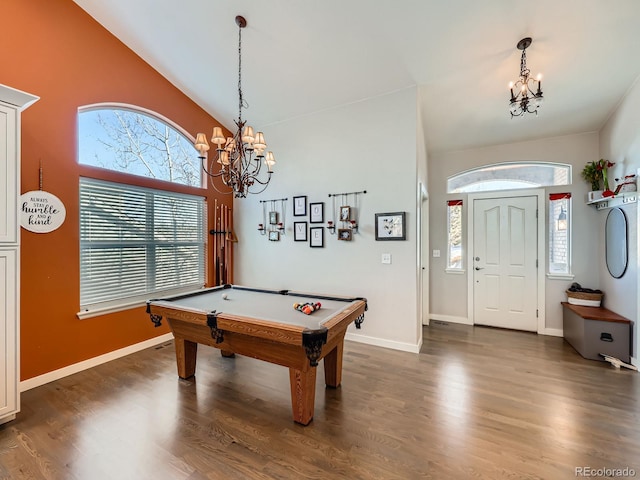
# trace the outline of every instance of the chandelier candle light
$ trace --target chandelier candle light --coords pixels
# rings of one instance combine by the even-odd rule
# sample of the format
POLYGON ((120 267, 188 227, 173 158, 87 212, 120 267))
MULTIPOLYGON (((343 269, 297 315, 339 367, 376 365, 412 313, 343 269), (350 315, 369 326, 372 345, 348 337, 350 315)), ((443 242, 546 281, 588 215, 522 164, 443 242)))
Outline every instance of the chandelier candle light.
POLYGON ((243 99, 241 84, 241 48, 242 44, 241 31, 248 24, 243 16, 236 16, 235 21, 239 28, 238 57, 238 81, 239 109, 238 120, 234 121, 238 129, 233 137, 225 137, 221 127, 213 127, 211 142, 217 145, 215 158, 211 160, 207 169, 207 152, 210 148, 204 133, 197 133, 195 147, 199 152, 204 172, 211 178, 220 177, 224 185, 230 187, 236 198, 245 198, 249 193, 254 194, 260 193, 265 190, 271 178, 275 161, 273 152, 265 152, 267 145, 262 132, 254 133, 252 126, 245 126, 246 122, 242 120, 242 108, 247 106, 243 99), (267 167, 266 177, 260 178, 262 159, 267 167), (256 183, 260 186, 258 191, 251 191, 256 183), (214 168, 220 169, 215 173, 214 168))
POLYGON ((517 45, 518 50, 522 50, 520 68, 520 77, 515 83, 511 81, 509 85, 510 91, 510 107, 511 119, 515 116, 522 116, 526 113, 537 113, 538 109, 541 105, 543 100, 543 93, 541 89, 541 80, 542 76, 539 73, 536 79, 530 78, 530 71, 527 67, 526 62, 526 49, 532 44, 532 39, 528 37, 519 41, 517 45), (514 94, 514 89, 518 91, 514 94))

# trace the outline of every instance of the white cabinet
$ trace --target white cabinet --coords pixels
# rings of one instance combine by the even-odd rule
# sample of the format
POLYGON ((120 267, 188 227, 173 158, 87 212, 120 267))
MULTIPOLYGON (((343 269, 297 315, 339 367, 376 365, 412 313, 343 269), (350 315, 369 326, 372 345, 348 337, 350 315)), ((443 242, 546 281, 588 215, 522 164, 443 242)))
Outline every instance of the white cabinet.
POLYGON ((13 243, 18 244, 17 212, 16 205, 17 199, 18 179, 16 156, 16 108, 5 105, 0 102, 0 244, 13 243))
POLYGON ((18 344, 17 346, 18 330, 18 304, 17 286, 18 284, 17 271, 18 249, 14 248, 5 250, 0 248, 0 333, 0 358, 6 360, 0 369, 0 423, 3 423, 3 417, 8 421, 19 409, 18 395, 19 371, 18 344))
POLYGON ((13 419, 19 410, 19 327, 19 246, 20 240, 18 202, 20 191, 20 115, 23 110, 39 99, 37 97, 0 84, 0 359, 4 360, 0 365, 0 424, 13 419))

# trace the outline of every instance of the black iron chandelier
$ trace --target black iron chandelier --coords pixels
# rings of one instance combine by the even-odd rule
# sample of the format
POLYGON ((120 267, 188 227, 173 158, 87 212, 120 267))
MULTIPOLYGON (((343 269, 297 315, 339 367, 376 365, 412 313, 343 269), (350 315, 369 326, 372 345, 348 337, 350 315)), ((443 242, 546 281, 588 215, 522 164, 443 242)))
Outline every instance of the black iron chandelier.
POLYGON ((510 109, 511 117, 524 115, 526 113, 534 113, 536 114, 543 101, 543 93, 541 89, 541 75, 539 74, 536 79, 530 78, 530 71, 527 67, 526 62, 526 49, 532 44, 532 39, 528 37, 518 41, 517 48, 522 51, 520 66, 520 76, 518 81, 509 83, 510 93, 510 109), (514 89, 518 92, 514 94, 514 89))
MULTIPOLYGON (((275 161, 273 152, 265 152, 267 146, 262 132, 254 133, 253 128, 247 125, 242 119, 242 108, 247 106, 243 99, 241 83, 241 50, 242 44, 241 31, 248 24, 243 16, 236 16, 235 21, 239 28, 238 57, 238 81, 239 109, 238 120, 234 121, 238 129, 233 137, 225 137, 221 127, 213 127, 211 142, 217 145, 215 158, 211 158, 207 167, 207 152, 210 148, 204 133, 197 133, 195 147, 200 153, 203 170, 209 177, 214 178, 219 177, 225 185, 231 188, 231 192, 220 192, 225 193, 233 192, 236 198, 245 198, 249 193, 254 194, 260 193, 265 190, 271 178, 275 161), (263 162, 267 168, 265 173, 262 169, 263 162)), ((215 183, 211 182, 215 188, 215 183)))

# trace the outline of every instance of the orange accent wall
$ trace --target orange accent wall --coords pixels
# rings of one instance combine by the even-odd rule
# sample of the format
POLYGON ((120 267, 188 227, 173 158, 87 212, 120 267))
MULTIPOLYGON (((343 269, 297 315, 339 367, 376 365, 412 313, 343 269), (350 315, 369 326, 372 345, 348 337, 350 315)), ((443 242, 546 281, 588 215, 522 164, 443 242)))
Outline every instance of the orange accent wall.
MULTIPOLYGON (((169 327, 154 328, 143 307, 79 321, 75 314, 79 311, 79 176, 84 175, 166 189, 166 183, 80 166, 76 159, 76 119, 78 107, 101 102, 118 102, 136 105, 162 114, 190 132, 205 131, 220 124, 70 0, 3 0, 0 4, 0 16, 3 20, 0 30, 0 83, 37 95, 41 99, 23 113, 22 120, 22 192, 38 189, 39 161, 43 166, 43 189, 57 195, 65 204, 67 216, 63 226, 51 233, 41 235, 21 230, 21 379, 25 380, 67 366, 167 333, 169 327)), ((213 223, 214 198, 231 208, 233 198, 209 190, 184 187, 180 190, 207 196, 210 230, 213 223)), ((209 285, 213 283, 213 271, 208 269, 209 285)), ((214 258, 210 241, 208 259, 214 258)))

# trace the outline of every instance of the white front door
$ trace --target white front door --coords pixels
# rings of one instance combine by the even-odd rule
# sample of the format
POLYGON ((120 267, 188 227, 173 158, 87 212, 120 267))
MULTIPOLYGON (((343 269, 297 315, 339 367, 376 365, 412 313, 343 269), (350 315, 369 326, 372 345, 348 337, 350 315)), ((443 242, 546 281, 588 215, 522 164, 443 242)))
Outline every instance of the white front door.
POLYGON ((473 199, 473 255, 472 262, 474 317, 475 324, 530 331, 537 331, 538 324, 537 313, 538 296, 537 287, 537 196, 522 196, 520 197, 473 199))

